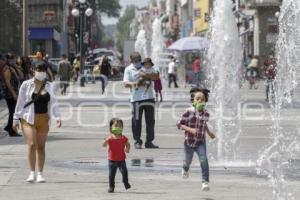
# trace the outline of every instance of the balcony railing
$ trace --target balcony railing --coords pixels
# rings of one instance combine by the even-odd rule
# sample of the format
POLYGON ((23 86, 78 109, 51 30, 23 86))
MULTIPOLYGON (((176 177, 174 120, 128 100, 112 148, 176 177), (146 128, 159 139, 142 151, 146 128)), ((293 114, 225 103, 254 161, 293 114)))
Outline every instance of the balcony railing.
POLYGON ((246 3, 251 6, 280 6, 282 4, 282 0, 246 0, 246 3))

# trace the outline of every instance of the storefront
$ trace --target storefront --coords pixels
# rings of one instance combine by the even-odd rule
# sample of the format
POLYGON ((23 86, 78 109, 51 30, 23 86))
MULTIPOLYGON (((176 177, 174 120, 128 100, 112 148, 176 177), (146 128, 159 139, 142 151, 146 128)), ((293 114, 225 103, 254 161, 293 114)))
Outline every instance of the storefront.
POLYGON ((61 39, 60 34, 56 29, 47 27, 48 28, 29 28, 30 51, 32 54, 38 50, 45 50, 45 53, 50 57, 60 57, 60 51, 61 47, 60 42, 61 39))

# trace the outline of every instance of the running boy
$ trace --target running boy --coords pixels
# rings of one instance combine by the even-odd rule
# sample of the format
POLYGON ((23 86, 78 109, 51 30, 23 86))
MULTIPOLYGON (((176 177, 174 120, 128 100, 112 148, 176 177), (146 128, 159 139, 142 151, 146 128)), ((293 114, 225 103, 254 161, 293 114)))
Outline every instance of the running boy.
POLYGON ((207 157, 206 148, 205 133, 207 133, 212 139, 216 136, 208 129, 207 124, 209 118, 209 114, 205 108, 205 105, 208 100, 208 96, 209 90, 203 89, 198 89, 190 92, 192 101, 192 107, 188 108, 182 115, 180 120, 178 121, 177 126, 180 129, 185 131, 184 151, 185 155, 183 165, 182 174, 183 178, 188 178, 189 174, 189 169, 192 162, 194 151, 198 155, 202 172, 202 191, 209 191, 209 167, 207 157))
POLYGON ((128 172, 125 160, 126 156, 125 152, 129 154, 130 148, 130 144, 127 137, 123 135, 122 136, 123 128, 123 122, 122 120, 117 118, 113 118, 110 122, 110 134, 104 141, 103 145, 104 147, 108 146, 108 151, 109 173, 109 187, 108 191, 109 193, 113 193, 114 192, 115 184, 115 176, 118 168, 122 174, 123 180, 124 185, 126 190, 130 188, 131 188, 131 186, 128 181, 128 172))

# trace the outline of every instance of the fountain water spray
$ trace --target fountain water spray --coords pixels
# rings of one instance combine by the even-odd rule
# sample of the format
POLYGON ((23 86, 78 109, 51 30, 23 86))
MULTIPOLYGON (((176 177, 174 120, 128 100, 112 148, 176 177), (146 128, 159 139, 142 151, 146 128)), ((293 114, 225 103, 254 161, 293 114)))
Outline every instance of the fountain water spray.
POLYGON ((235 159, 235 145, 240 134, 240 123, 238 111, 238 107, 240 100, 239 81, 242 59, 242 50, 239 38, 238 30, 235 17, 232 10, 233 4, 231 0, 216 0, 214 6, 214 10, 212 18, 210 45, 208 52, 208 80, 211 93, 210 103, 215 106, 215 110, 213 118, 215 118, 215 124, 218 141, 218 162, 223 163, 235 159))
POLYGON ((164 48, 164 40, 161 27, 161 22, 160 20, 156 18, 153 23, 152 26, 152 32, 153 32, 152 36, 152 40, 151 44, 152 50, 151 57, 155 65, 159 65, 160 60, 159 57, 163 52, 164 48))
POLYGON ((271 115, 273 123, 271 136, 273 140, 272 144, 263 149, 257 162, 257 170, 258 174, 263 174, 267 175, 271 182, 273 187, 273 200, 294 200, 292 193, 288 191, 285 182, 285 171, 292 166, 292 160, 299 155, 300 149, 299 131, 296 126, 296 121, 291 125, 284 127, 283 115, 287 105, 292 103, 293 96, 293 92, 297 85, 296 74, 300 64, 300 31, 298 30, 300 25, 300 2, 293 0, 284 0, 281 8, 281 12, 279 18, 279 36, 276 49, 277 66, 276 69, 277 74, 273 85, 275 94, 274 99, 270 99, 270 102, 272 111, 271 115))
POLYGON ((138 34, 137 37, 135 44, 135 51, 139 52, 141 54, 142 58, 149 57, 149 54, 147 48, 147 41, 146 34, 145 30, 141 29, 138 34))

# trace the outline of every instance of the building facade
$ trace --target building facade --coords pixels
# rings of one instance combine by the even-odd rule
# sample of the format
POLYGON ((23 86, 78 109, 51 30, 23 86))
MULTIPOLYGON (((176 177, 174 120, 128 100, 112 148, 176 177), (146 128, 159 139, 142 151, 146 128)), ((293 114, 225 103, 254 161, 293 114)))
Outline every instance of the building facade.
POLYGON ((28 30, 29 46, 29 50, 31 54, 38 50, 44 50, 49 57, 59 57, 61 53, 64 53, 64 49, 67 45, 64 33, 65 25, 66 23, 64 11, 66 0, 49 0, 45 1, 35 0, 29 0, 28 2, 29 32, 28 30))
POLYGON ((22 50, 22 9, 21 5, 18 3, 12 3, 8 0, 2 0, 0 4, 0 45, 0 53, 12 52, 16 54, 21 54, 22 50))

